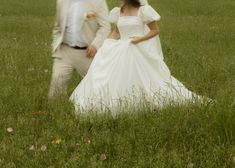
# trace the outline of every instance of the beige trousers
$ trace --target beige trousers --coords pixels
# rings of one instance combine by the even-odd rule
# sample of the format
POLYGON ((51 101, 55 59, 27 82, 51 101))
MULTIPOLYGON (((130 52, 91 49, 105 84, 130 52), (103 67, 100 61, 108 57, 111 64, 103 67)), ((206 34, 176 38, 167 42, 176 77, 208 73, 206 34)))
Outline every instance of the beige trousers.
POLYGON ((67 91, 68 83, 74 70, 75 70, 83 77, 85 76, 87 72, 92 61, 92 59, 91 58, 87 58, 86 51, 87 50, 84 50, 74 49, 66 45, 62 45, 59 51, 56 51, 56 53, 54 53, 54 59, 52 72, 52 76, 49 93, 49 98, 51 99, 55 97, 56 95, 67 94, 67 91), (61 58, 57 58, 56 55, 60 53, 61 58))

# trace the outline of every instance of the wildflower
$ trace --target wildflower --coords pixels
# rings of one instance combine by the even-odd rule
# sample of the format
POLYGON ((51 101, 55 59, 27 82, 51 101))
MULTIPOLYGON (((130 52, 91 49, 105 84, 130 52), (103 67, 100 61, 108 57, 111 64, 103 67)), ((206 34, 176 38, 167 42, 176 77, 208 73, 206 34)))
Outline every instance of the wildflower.
POLYGON ((41 149, 42 152, 45 152, 47 150, 47 146, 46 145, 42 145, 40 149, 41 149))
POLYGON ((57 140, 53 140, 52 143, 53 144, 57 144, 58 145, 62 143, 63 142, 62 139, 55 139, 57 140))
POLYGON ((105 154, 101 154, 100 159, 101 160, 103 161, 107 159, 107 156, 105 154))
POLYGON ((48 73, 48 69, 45 69, 44 72, 47 73, 48 73))
POLYGON ((91 144, 91 140, 88 140, 87 143, 90 144, 91 144))
POLYGON ((14 129, 13 131, 13 128, 9 127, 8 129, 7 127, 7 132, 9 133, 13 133, 14 129))
POLYGON ((35 146, 33 145, 32 144, 29 148, 30 151, 35 151, 35 146))

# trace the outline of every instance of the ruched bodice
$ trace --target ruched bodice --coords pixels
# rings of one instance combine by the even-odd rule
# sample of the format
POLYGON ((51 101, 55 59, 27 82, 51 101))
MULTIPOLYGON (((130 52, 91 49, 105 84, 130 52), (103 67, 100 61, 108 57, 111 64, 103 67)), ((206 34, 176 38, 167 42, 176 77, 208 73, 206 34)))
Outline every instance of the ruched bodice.
POLYGON ((140 36, 144 35, 144 29, 145 25, 141 19, 139 17, 135 16, 121 16, 118 21, 117 23, 117 27, 118 27, 121 39, 128 39, 128 38, 136 36, 140 36))
POLYGON ((148 5, 143 5, 145 6, 141 6, 138 11, 136 16, 120 16, 121 12, 119 7, 116 7, 110 12, 109 21, 116 24, 118 28, 120 33, 121 39, 127 39, 131 37, 144 35, 145 29, 146 24, 147 24, 154 21, 158 21, 160 20, 160 16, 152 7, 148 5))

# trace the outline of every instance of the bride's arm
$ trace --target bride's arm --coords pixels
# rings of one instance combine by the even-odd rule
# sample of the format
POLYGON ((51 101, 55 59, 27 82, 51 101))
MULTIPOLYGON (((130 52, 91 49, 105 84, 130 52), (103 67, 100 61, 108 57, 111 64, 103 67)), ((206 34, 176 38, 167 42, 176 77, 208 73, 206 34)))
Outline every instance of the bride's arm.
POLYGON ((146 35, 138 37, 133 37, 131 41, 133 44, 137 44, 144 41, 148 40, 154 37, 159 34, 159 28, 156 21, 149 23, 148 26, 150 29, 150 30, 146 35))
POLYGON ((116 39, 116 40, 120 38, 119 30, 118 29, 116 25, 115 28, 110 34, 108 37, 108 38, 115 39, 116 39))

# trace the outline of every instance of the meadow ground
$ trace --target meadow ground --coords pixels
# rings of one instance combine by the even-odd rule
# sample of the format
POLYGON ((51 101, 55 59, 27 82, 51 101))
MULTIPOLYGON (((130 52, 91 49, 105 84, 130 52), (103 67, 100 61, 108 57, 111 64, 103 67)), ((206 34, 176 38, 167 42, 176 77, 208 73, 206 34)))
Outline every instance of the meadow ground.
MULTIPOLYGON (((84 168, 91 167, 125 167, 130 168, 134 167, 181 168, 224 168, 235 167, 235 54, 235 0, 196 0, 192 1, 184 0, 151 0, 150 2, 163 18, 159 23, 161 31, 161 40, 166 61, 173 74, 189 88, 199 94, 216 99, 219 103, 212 105, 191 105, 183 107, 172 107, 159 111, 147 109, 136 111, 136 115, 122 114, 113 119, 110 115, 100 116, 94 116, 88 119, 80 118, 75 118, 72 105, 65 98, 57 101, 53 104, 48 103, 47 96, 51 73, 52 60, 50 56, 51 33, 55 11, 55 1, 42 0, 38 1, 32 0, 0 0, 0 167, 4 168, 59 167, 80 167, 84 168)), ((79 81, 79 77, 75 74, 70 86, 70 93, 79 81)), ((110 8, 115 5, 116 1, 109 0, 110 8)))

